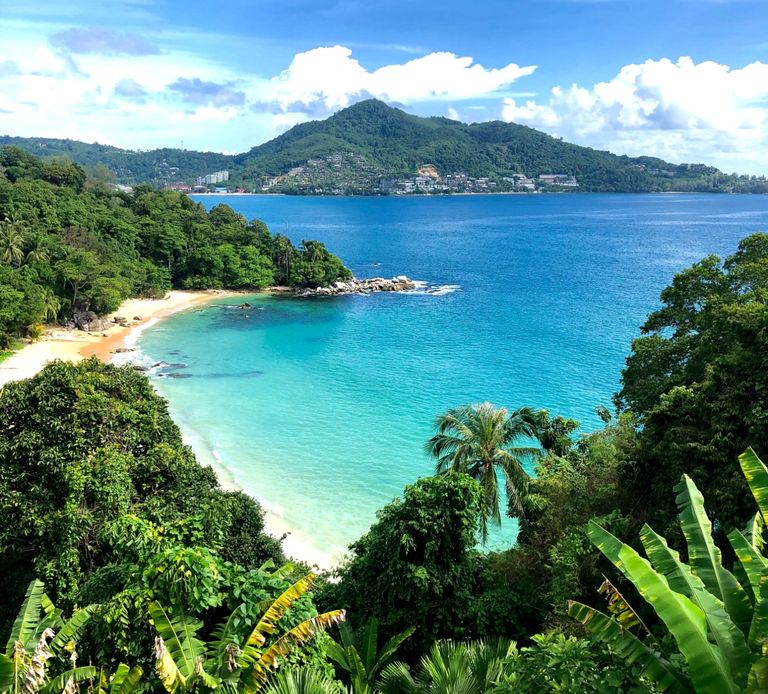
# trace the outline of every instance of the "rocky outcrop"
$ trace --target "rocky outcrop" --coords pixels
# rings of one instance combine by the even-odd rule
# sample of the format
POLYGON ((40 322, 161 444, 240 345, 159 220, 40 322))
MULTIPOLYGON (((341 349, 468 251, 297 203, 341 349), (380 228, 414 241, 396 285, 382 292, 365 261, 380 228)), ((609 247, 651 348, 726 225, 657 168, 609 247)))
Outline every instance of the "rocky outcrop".
POLYGON ((108 322, 100 318, 95 312, 88 310, 83 310, 74 312, 72 321, 77 328, 84 331, 100 331, 105 329, 109 326, 108 322))
POLYGON ((333 296, 353 294, 368 294, 376 292, 406 292, 415 290, 417 286, 415 282, 406 276, 402 275, 388 279, 382 278, 360 279, 354 278, 344 281, 338 281, 329 286, 307 289, 296 289, 296 296, 302 297, 325 296, 333 296))

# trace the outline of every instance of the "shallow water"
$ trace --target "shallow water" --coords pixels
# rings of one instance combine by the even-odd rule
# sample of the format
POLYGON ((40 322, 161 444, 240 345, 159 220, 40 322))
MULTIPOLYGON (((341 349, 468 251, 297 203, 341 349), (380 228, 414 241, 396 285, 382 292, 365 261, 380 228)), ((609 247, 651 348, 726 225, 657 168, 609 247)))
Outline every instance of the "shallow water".
MULTIPOLYGON (((240 484, 296 529, 298 536, 318 550, 336 555, 370 526, 376 510, 401 492, 403 485, 431 472, 432 463, 421 451, 436 415, 448 407, 487 399, 514 408, 527 404, 580 419, 587 430, 600 425, 593 408, 610 404, 630 342, 673 274, 709 253, 729 254, 744 235, 768 228, 768 197, 754 196, 672 195, 554 195, 384 198, 202 197, 207 207, 224 202, 295 240, 314 238, 323 241, 361 277, 406 274, 439 291, 305 300, 253 297, 251 310, 239 310, 227 298, 171 317, 145 330, 138 343, 149 360, 174 364, 155 373, 157 387, 170 401, 172 412, 203 459, 217 458, 240 484)), ((496 545, 512 541, 515 527, 508 522, 496 545)))

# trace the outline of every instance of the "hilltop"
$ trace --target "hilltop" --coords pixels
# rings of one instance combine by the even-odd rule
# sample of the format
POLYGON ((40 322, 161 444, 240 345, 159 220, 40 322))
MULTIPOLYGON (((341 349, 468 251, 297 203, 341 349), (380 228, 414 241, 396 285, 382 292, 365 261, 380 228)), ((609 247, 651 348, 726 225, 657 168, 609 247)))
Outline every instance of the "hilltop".
POLYGON ((38 154, 65 154, 83 166, 104 165, 123 183, 195 183, 197 178, 218 170, 229 170, 229 183, 249 190, 296 193, 351 193, 473 191, 552 189, 629 192, 678 191, 768 192, 768 185, 763 178, 729 175, 705 164, 673 164, 654 157, 627 157, 569 143, 526 126, 498 121, 468 124, 440 117, 420 118, 371 98, 342 110, 325 120, 302 123, 274 139, 236 156, 171 149, 142 152, 65 140, 0 137, 0 144, 13 144, 38 154), (562 179, 542 181, 540 175, 562 174, 562 179), (419 168, 428 166, 427 178, 417 179, 419 168))

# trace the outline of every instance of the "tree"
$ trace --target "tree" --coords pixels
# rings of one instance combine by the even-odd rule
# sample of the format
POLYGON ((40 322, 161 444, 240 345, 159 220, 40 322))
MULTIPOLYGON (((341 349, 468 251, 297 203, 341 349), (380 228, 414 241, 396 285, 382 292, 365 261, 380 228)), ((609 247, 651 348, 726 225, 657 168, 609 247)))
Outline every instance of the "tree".
POLYGON ((577 602, 569 604, 569 612, 580 621, 597 637, 609 644, 629 662, 643 664, 645 675, 664 691, 692 691, 713 694, 764 691, 768 683, 768 656, 765 651, 768 634, 768 558, 764 557, 762 532, 768 515, 768 469, 750 448, 739 457, 741 468, 759 509, 745 531, 734 530, 727 536, 737 560, 734 574, 727 569, 712 536, 712 526, 704 508, 703 497, 689 476, 684 475, 676 488, 681 530, 686 539, 689 564, 684 563, 663 537, 645 525, 640 533, 647 560, 594 522, 588 528, 589 538, 635 587, 666 628, 677 649, 672 650, 651 635, 624 598, 612 601, 614 615, 610 616, 577 602), (633 625, 647 634, 643 639, 630 631, 633 625), (687 665, 686 669, 679 667, 680 655, 687 665))
POLYGON ((435 424, 438 433, 426 443, 426 451, 437 459, 436 472, 443 475, 459 472, 467 474, 478 482, 483 492, 480 510, 480 525, 483 541, 487 541, 489 520, 500 527, 501 518, 497 469, 501 472, 508 499, 508 514, 512 517, 524 516, 523 501, 528 485, 528 475, 524 468, 525 460, 531 460, 539 454, 539 448, 516 445, 523 437, 536 438, 539 433, 540 415, 530 408, 521 408, 510 414, 506 408, 497 408, 489 402, 451 409, 438 417, 435 424))
MULTIPOLYGON (((54 598, 68 605, 75 601, 84 582, 110 558, 107 532, 118 517, 134 514, 161 524, 196 517, 201 529, 195 544, 214 548, 225 544, 233 523, 247 521, 250 531, 258 530, 258 516, 245 507, 256 502, 242 498, 232 499, 219 490, 214 471, 198 464, 169 415, 167 406, 144 376, 127 367, 119 368, 92 359, 76 364, 54 361, 32 379, 7 384, 0 391, 0 545, 3 549, 0 580, 12 602, 33 576, 45 580, 54 598)), ((254 538, 251 544, 238 539, 231 555, 247 564, 260 564, 280 548, 254 538)))
POLYGON ((43 243, 41 236, 35 236, 32 240, 32 245, 26 253, 25 258, 25 263, 47 263, 49 259, 49 254, 43 243))
POLYGON ((0 257, 5 263, 19 267, 24 259, 24 251, 25 237, 21 227, 21 222, 15 215, 11 214, 4 219, 0 224, 0 257))
POLYGON ((328 644, 327 651, 330 658, 349 675, 353 694, 368 694, 376 691, 376 683, 380 673, 392 660, 401 644, 413 634, 416 628, 412 627, 394 636, 378 650, 378 620, 371 616, 358 635, 354 634, 346 622, 340 625, 341 644, 333 641, 328 644))
POLYGON ((404 646, 409 652, 418 652, 439 637, 462 637, 468 628, 467 603, 471 601, 476 581, 476 558, 475 551, 480 489, 476 482, 462 473, 449 476, 426 478, 406 487, 402 500, 397 499, 378 512, 376 521, 365 535, 350 546, 350 560, 338 570, 339 583, 327 585, 319 598, 323 606, 338 605, 347 608, 355 627, 372 616, 377 618, 383 638, 388 639, 414 625, 417 630, 404 646))
POLYGON ((278 661, 288 655, 292 649, 306 642, 319 632, 344 620, 344 610, 336 610, 310 618, 275 638, 279 623, 294 602, 309 590, 315 578, 313 574, 308 574, 291 586, 270 605, 256 624, 250 628, 245 638, 241 635, 244 612, 243 604, 216 628, 213 640, 207 646, 197 636, 203 622, 189 618, 182 610, 171 616, 157 600, 149 605, 149 614, 157 632, 155 651, 157 674, 168 692, 197 691, 198 686, 204 689, 213 689, 224 683, 246 694, 252 694, 260 690, 268 683, 270 671, 278 666, 278 661))
POLYGON ((768 438, 768 234, 755 234, 742 240, 736 253, 723 261, 713 255, 679 273, 661 295, 662 307, 650 315, 642 328, 642 336, 633 341, 616 404, 636 417, 639 427, 637 442, 622 470, 625 486, 631 497, 643 500, 632 512, 638 525, 650 521, 668 536, 675 532, 675 507, 667 492, 684 473, 690 476, 705 495, 719 527, 741 526, 746 520, 750 493, 735 462, 739 453, 751 442, 759 455, 768 453, 760 448, 768 438))

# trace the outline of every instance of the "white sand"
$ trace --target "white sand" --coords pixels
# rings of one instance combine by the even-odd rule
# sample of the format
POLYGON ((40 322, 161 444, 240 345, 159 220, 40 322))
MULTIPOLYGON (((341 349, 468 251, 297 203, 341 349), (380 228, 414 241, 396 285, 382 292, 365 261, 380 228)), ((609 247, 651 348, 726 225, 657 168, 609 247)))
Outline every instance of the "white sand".
POLYGON ((35 376, 48 362, 58 359, 77 362, 88 356, 95 355, 107 362, 112 351, 120 347, 131 330, 154 318, 162 317, 204 301, 214 298, 220 294, 205 292, 170 291, 164 299, 131 299, 124 302, 115 313, 108 316, 107 321, 116 315, 126 317, 131 324, 131 328, 114 325, 102 332, 85 332, 77 330, 68 330, 58 327, 49 328, 41 341, 27 344, 16 353, 0 364, 0 387, 9 382, 35 376), (134 322, 134 317, 142 319, 134 322))
MULTIPOLYGON (((133 338, 152 322, 177 312, 228 294, 224 292, 196 292, 173 290, 162 299, 129 299, 122 304, 115 313, 105 317, 110 321, 115 316, 125 317, 129 323, 129 327, 113 325, 103 332, 94 333, 51 327, 40 341, 27 344, 12 356, 0 363, 0 388, 8 382, 29 378, 36 374, 49 362, 57 359, 77 362, 94 355, 107 363, 114 355, 116 350, 124 346, 129 337, 133 338)), ((302 560, 323 570, 330 569, 342 559, 313 547, 307 538, 303 538, 281 517, 264 506, 266 532, 278 538, 285 536, 282 543, 286 555, 302 560)), ((243 491, 226 466, 214 461, 212 466, 223 489, 228 490, 243 491)))

